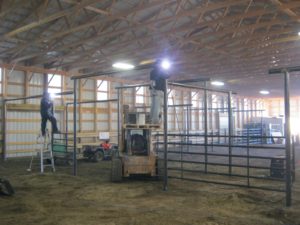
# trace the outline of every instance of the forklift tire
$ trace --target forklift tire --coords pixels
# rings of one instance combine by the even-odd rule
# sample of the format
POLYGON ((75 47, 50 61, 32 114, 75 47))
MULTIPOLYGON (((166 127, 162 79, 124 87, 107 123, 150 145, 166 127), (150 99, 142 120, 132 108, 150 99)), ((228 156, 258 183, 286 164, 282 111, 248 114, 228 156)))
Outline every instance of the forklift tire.
POLYGON ((121 158, 115 157, 112 159, 111 170, 111 181, 114 182, 121 182, 122 180, 122 162, 121 158))
POLYGON ((15 194, 13 193, 15 193, 13 188, 8 180, 2 179, 0 179, 0 194, 2 195, 11 196, 15 194))
POLYGON ((159 180, 163 180, 164 176, 164 160, 162 159, 157 159, 156 163, 157 169, 156 167, 157 171, 157 177, 159 180))

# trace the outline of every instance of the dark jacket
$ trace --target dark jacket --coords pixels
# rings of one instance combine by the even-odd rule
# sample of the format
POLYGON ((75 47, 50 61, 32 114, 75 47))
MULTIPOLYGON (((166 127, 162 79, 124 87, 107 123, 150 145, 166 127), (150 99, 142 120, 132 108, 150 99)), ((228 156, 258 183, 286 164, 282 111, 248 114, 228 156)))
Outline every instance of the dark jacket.
POLYGON ((42 117, 48 117, 53 116, 53 102, 47 97, 42 97, 40 105, 40 112, 42 117))
POLYGON ((155 90, 164 91, 166 82, 166 79, 169 77, 168 74, 163 71, 158 67, 155 67, 150 73, 150 80, 155 81, 155 85, 154 88, 155 90))

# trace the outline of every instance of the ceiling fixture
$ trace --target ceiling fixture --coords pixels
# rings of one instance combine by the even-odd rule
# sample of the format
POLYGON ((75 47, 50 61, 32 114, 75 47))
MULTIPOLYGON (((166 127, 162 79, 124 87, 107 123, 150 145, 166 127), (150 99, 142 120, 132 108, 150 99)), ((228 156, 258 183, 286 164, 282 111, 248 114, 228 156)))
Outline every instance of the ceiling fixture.
POLYGON ((134 69, 135 67, 134 65, 126 63, 118 62, 116 63, 115 63, 111 66, 118 69, 129 70, 134 69))
POLYGON ((211 85, 218 86, 224 86, 224 82, 220 81, 213 81, 212 80, 211 85))
POLYGON ((268 95, 270 92, 266 90, 261 90, 259 93, 263 95, 268 95))
POLYGON ((148 60, 144 60, 139 63, 139 65, 145 65, 155 63, 156 60, 154 59, 146 59, 148 60))

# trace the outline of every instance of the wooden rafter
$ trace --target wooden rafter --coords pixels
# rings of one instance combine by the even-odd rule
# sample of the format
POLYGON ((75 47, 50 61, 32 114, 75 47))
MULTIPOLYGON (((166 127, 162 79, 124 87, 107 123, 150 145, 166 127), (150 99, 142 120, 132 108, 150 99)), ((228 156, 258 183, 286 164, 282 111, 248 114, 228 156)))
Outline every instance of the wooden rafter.
MULTIPOLYGON (((267 0, 263 1, 249 0, 220 0, 216 1, 168 0, 138 1, 134 3, 130 1, 57 0, 53 1, 45 0, 34 1, 28 0, 26 4, 26 13, 21 14, 22 21, 16 21, 8 27, 0 27, 4 31, 0 38, 0 59, 5 61, 30 63, 30 65, 46 65, 52 68, 74 69, 87 72, 108 71, 113 61, 120 59, 126 59, 137 64, 143 60, 152 59, 167 54, 171 55, 175 65, 178 69, 173 77, 178 77, 186 73, 191 78, 199 73, 214 77, 218 76, 234 80, 235 75, 251 80, 253 73, 265 78, 268 67, 279 65, 293 64, 300 60, 297 44, 300 40, 297 29, 300 21, 300 1, 284 0, 267 0), (274 56, 279 63, 272 63, 274 56)), ((12 5, 0 4, 0 18, 12 22, 14 18, 11 12, 15 9, 21 10, 18 0, 14 0, 12 5)), ((139 75, 143 77, 147 76, 148 72, 144 71, 139 75)), ((134 75, 134 79, 139 77, 134 75)))

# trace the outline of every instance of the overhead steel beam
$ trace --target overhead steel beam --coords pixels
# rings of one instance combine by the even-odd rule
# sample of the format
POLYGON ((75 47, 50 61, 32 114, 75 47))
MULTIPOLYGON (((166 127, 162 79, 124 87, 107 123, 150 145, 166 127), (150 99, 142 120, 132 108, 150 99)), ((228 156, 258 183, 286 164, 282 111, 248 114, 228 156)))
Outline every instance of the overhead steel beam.
MULTIPOLYGON (((35 96, 30 96, 17 98, 9 99, 4 99, 5 102, 13 101, 24 100, 29 99, 40 98, 44 96, 42 95, 33 95, 35 96)), ((69 95, 73 94, 73 91, 67 91, 65 92, 55 93, 55 95, 69 95)))
POLYGON ((211 78, 197 78, 195 79, 180 80, 175 81, 178 83, 184 84, 188 83, 203 82, 211 81, 211 78))
POLYGON ((77 76, 72 76, 71 79, 72 80, 84 79, 89 78, 100 76, 116 74, 121 73, 133 71, 149 69, 152 68, 153 64, 147 64, 149 65, 138 66, 131 70, 113 70, 104 72, 94 73, 96 72, 90 73, 89 73, 77 76))
POLYGON ((277 68, 271 69, 269 70, 269 74, 276 74, 288 72, 299 72, 300 70, 300 66, 294 66, 296 67, 291 67, 277 68))

